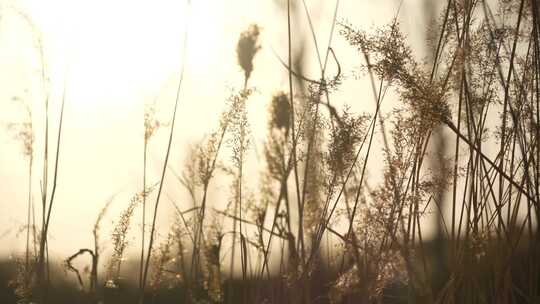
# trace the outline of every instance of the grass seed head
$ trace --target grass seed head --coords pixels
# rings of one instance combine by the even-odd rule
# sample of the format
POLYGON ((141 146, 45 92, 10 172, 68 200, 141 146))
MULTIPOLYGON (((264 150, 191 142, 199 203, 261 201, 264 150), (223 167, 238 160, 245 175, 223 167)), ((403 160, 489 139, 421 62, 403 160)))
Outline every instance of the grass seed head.
POLYGON ((237 48, 237 53, 238 63, 244 72, 245 78, 245 84, 250 77, 254 67, 253 64, 253 60, 256 54, 260 50, 260 46, 258 40, 260 32, 258 25, 252 23, 248 29, 241 33, 238 41, 237 48))

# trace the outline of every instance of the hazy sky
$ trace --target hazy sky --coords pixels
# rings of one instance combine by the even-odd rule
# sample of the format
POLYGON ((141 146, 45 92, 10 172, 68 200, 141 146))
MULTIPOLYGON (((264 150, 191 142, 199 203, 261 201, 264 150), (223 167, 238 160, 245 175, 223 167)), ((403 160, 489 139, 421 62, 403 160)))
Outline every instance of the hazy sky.
MULTIPOLYGON (((51 221, 50 254, 66 254, 91 244, 91 230, 98 213, 110 196, 118 193, 105 221, 103 233, 107 234, 111 223, 125 207, 134 193, 140 190, 143 134, 142 121, 144 104, 157 100, 158 116, 164 121, 169 121, 181 65, 183 38, 188 22, 187 60, 170 166, 181 172, 185 146, 199 139, 216 125, 230 87, 242 87, 243 74, 237 64, 235 51, 239 33, 253 22, 261 26, 261 50, 255 60, 255 68, 249 84, 258 89, 249 102, 250 120, 256 141, 261 141, 265 134, 267 105, 273 93, 287 86, 287 74, 273 53, 286 59, 286 21, 282 5, 286 1, 260 0, 193 0, 188 14, 184 0, 124 1, 93 0, 9 1, 0 0, 0 120, 1 124, 20 121, 23 113, 21 105, 11 100, 17 95, 33 107, 36 128, 35 173, 33 183, 37 212, 41 171, 44 96, 47 90, 50 94, 52 134, 56 133, 60 97, 66 83, 65 119, 62 140, 57 195, 51 221), (39 50, 36 46, 37 37, 41 37, 46 73, 50 79, 44 90, 42 81, 39 50)), ((2 125, 0 139, 0 254, 14 253, 22 249, 23 234, 17 237, 17 230, 25 222, 27 179, 27 165, 19 144, 2 125)), ((341 0, 338 17, 365 29, 390 22, 399 2, 394 0, 341 0)), ((307 1, 321 51, 326 49, 335 2, 328 0, 307 1)), ((420 46, 424 32, 420 0, 405 0, 399 16, 404 30, 415 44, 420 46)), ((343 93, 334 99, 338 105, 347 102, 357 111, 368 109, 372 106, 371 91, 362 80, 349 79, 345 83, 343 93)), ((307 74, 318 77, 315 48, 309 36, 301 42, 307 31, 307 19, 300 5, 295 16, 294 40, 306 45, 307 74)), ((165 151, 168 128, 163 128, 150 143, 150 181, 157 181, 165 151)), ((346 74, 350 74, 361 62, 360 56, 336 34, 332 43, 346 74)), ((181 205, 186 197, 173 177, 168 174, 166 192, 176 197, 181 205)), ((225 186, 214 191, 214 197, 226 196, 229 188, 225 186)), ((168 202, 164 199, 162 222, 167 223, 168 202)))

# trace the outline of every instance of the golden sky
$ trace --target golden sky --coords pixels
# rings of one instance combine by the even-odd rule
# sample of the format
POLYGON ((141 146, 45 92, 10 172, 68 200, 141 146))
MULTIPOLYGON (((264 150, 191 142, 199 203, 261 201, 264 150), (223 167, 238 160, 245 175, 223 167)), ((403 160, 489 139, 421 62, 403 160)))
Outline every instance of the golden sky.
MULTIPOLYGON (((104 224, 109 225, 126 205, 131 195, 140 190, 141 178, 143 131, 142 126, 143 104, 157 100, 158 118, 169 121, 181 67, 184 32, 188 23, 188 35, 185 74, 170 165, 181 171, 185 147, 215 127, 230 87, 242 87, 243 75, 236 62, 235 49, 239 33, 252 23, 258 23, 262 29, 261 49, 255 60, 255 68, 249 84, 257 89, 249 104, 250 121, 256 141, 262 141, 265 135, 267 106, 273 93, 287 86, 287 74, 274 55, 286 58, 286 21, 281 0, 192 0, 189 12, 184 0, 122 1, 93 0, 10 1, 0 0, 0 123, 19 122, 22 116, 21 106, 11 100, 14 95, 20 97, 33 107, 36 132, 34 198, 38 206, 42 145, 43 103, 45 92, 50 92, 52 134, 56 133, 60 97, 66 83, 65 119, 62 140, 57 195, 52 218, 50 245, 51 254, 65 254, 90 244, 92 226, 99 211, 111 195, 119 193, 104 224), (43 87, 36 37, 41 37, 46 73, 51 80, 43 87)), ((24 223, 26 210, 27 166, 19 145, 2 126, 0 141, 0 254, 14 253, 23 248, 22 236, 16 237, 16 230, 24 223)), ((365 29, 390 22, 398 5, 397 0, 341 0, 337 17, 365 29)), ((327 46, 335 2, 328 0, 305 1, 312 17, 321 53, 327 46)), ((346 101, 358 112, 372 106, 371 91, 365 82, 352 78, 344 83, 344 90, 334 98, 339 105, 346 101)), ((420 44, 423 37, 423 19, 419 0, 405 0, 399 15, 403 28, 413 43, 420 44)), ((293 38, 306 45, 307 74, 317 78, 316 52, 307 30, 307 18, 300 5, 295 16, 293 38)), ((151 142, 149 180, 157 180, 163 159, 168 129, 164 127, 151 142)), ((360 56, 336 34, 331 42, 346 74, 351 72, 361 63, 360 56)), ((181 202, 185 196, 172 176, 168 174, 166 191, 181 202)), ((213 196, 227 195, 228 187, 215 189, 213 196)), ((168 204, 160 217, 166 222, 168 204)))

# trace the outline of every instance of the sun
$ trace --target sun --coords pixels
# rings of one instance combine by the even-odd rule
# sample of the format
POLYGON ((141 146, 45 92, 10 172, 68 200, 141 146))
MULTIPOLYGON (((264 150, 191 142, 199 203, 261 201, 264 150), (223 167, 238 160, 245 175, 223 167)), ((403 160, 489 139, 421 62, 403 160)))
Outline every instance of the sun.
MULTIPOLYGON (((63 79, 67 70, 73 99, 81 102, 105 100, 126 101, 135 95, 156 90, 181 68, 185 41, 184 38, 187 30, 187 48, 186 65, 195 73, 205 73, 211 69, 215 70, 224 40, 232 38, 223 34, 224 29, 219 26, 228 7, 220 1, 205 0, 197 1, 107 1, 103 0, 83 1, 54 0, 46 4, 39 1, 28 2, 12 11, 24 11, 40 31, 32 34, 39 35, 42 40, 45 57, 50 78, 56 80, 63 79)), ((11 27, 11 31, 26 32, 31 31, 30 27, 20 22, 17 27, 11 27)), ((7 56, 18 56, 16 53, 7 56)))

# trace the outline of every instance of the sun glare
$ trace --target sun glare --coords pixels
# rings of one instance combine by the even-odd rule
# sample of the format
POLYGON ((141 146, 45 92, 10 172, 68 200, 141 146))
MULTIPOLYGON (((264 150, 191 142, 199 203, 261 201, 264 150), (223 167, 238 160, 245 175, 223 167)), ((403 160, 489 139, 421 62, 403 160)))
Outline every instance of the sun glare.
MULTIPOLYGON (((98 102, 102 100, 121 102, 130 100, 134 95, 156 91, 173 75, 179 72, 183 48, 185 31, 188 30, 187 66, 193 73, 204 74, 210 69, 221 68, 216 65, 226 39, 232 38, 223 27, 223 17, 228 7, 216 1, 193 1, 190 8, 182 1, 147 1, 137 2, 96 0, 91 2, 58 0, 56 5, 47 5, 37 2, 27 3, 28 9, 32 13, 39 24, 40 32, 34 34, 40 35, 44 43, 46 55, 50 55, 48 68, 52 78, 62 79, 67 70, 69 74, 71 96, 78 102, 98 102), (64 7, 61 12, 56 7, 64 7)), ((26 26, 21 26, 17 29, 22 32, 30 29, 26 26)))

